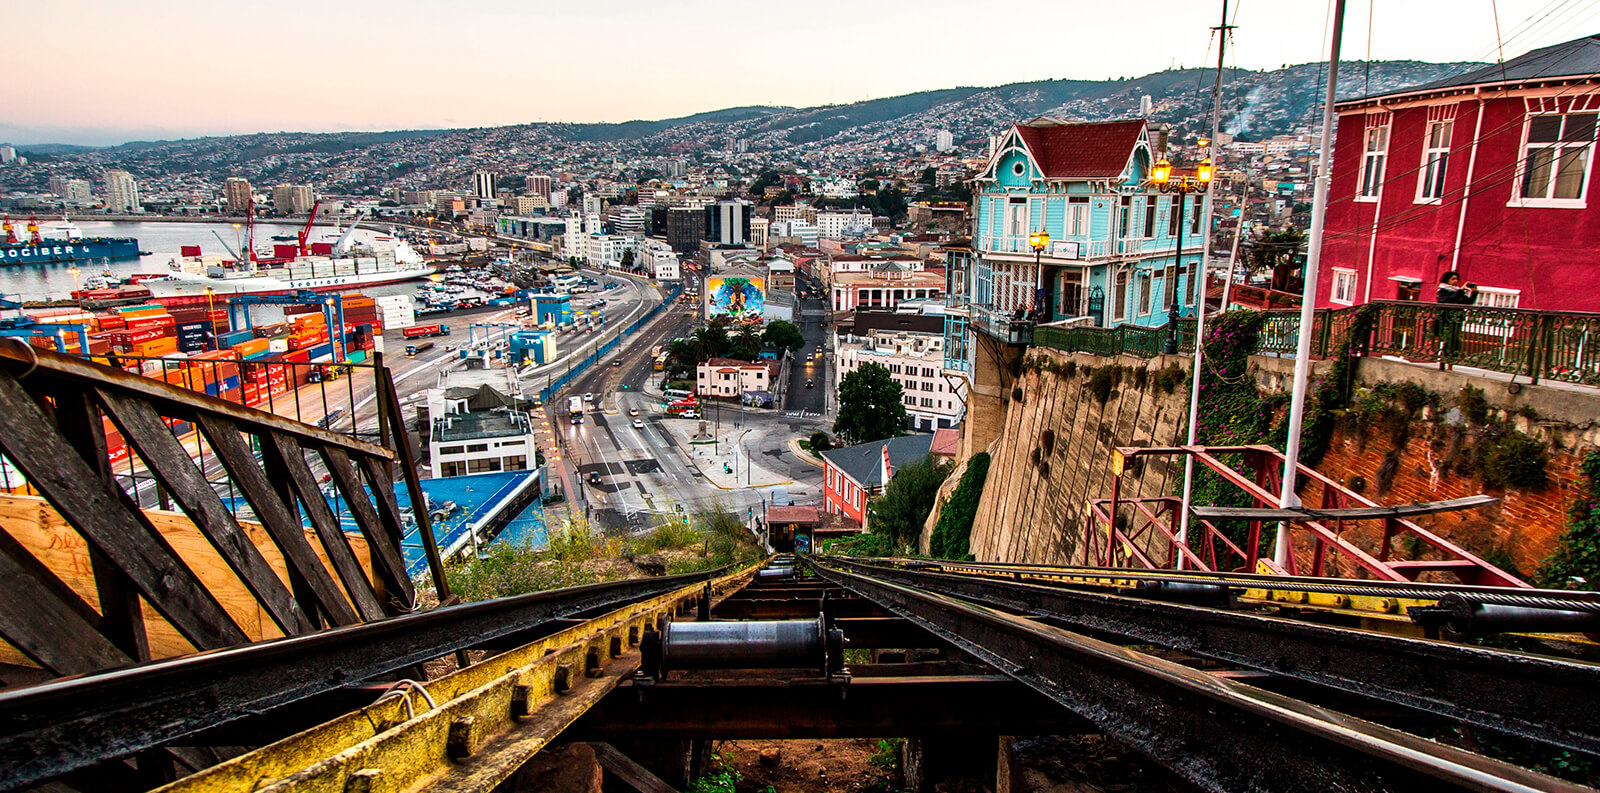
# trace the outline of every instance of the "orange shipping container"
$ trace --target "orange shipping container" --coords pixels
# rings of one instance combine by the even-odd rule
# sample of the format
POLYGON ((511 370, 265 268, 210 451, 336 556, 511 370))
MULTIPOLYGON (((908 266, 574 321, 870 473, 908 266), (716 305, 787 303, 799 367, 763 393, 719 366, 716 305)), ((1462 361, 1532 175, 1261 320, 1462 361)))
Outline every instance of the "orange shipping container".
POLYGON ((257 338, 251 340, 245 341, 235 345, 232 349, 239 354, 243 356, 251 355, 268 349, 269 343, 267 339, 263 338, 257 338))
POLYGON ((166 355, 177 351, 177 339, 170 337, 166 337, 138 343, 134 345, 134 354, 149 357, 156 357, 166 355))

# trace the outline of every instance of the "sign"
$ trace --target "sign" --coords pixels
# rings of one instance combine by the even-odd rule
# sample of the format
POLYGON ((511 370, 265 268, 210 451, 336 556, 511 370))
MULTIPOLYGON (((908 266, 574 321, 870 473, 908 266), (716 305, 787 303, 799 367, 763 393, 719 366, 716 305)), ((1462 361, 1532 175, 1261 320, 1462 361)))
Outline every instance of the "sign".
POLYGON ((1075 241, 1055 241, 1051 243, 1051 251, 1050 255, 1054 258, 1060 258, 1073 260, 1077 260, 1081 258, 1080 251, 1080 243, 1075 241))

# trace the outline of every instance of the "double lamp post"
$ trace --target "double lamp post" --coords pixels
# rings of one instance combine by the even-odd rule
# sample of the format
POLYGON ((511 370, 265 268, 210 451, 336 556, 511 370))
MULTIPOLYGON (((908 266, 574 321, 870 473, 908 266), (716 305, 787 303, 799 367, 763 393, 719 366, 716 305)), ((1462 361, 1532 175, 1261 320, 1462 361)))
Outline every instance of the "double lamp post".
MULTIPOLYGON (((1199 163, 1194 175, 1174 175, 1171 164, 1164 158, 1154 164, 1151 171, 1151 179, 1163 193, 1177 193, 1177 228, 1173 275, 1168 318, 1168 329, 1164 353, 1169 354, 1179 353, 1179 337, 1180 297, 1175 282, 1180 271, 1185 231, 1185 210, 1188 194, 1207 190, 1213 177, 1213 165, 1208 157, 1199 163)), ((1204 261, 1195 270, 1194 278, 1201 279, 1195 286, 1198 301, 1204 301, 1204 261)))

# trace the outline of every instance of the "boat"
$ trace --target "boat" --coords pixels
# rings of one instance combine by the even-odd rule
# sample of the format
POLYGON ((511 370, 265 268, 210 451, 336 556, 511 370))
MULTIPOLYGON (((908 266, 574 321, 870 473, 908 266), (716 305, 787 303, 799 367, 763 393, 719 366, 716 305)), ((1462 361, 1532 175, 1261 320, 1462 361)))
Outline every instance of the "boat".
POLYGON ((19 236, 10 218, 6 217, 0 225, 4 237, 0 244, 0 264, 8 265, 136 258, 140 255, 137 239, 127 237, 85 237, 79 228, 64 218, 52 228, 60 237, 45 237, 41 232, 36 218, 30 218, 26 227, 26 238, 19 236))

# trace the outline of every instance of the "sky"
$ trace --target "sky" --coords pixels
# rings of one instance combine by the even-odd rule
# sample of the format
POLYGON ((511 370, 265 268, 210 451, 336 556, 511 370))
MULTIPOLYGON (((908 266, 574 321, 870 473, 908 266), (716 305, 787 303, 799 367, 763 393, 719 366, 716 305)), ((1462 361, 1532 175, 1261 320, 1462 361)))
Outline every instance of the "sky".
MULTIPOLYGON (((741 105, 813 106, 959 86, 988 86, 1043 79, 1110 79, 1214 62, 1220 2, 1149 0, 1134 4, 1063 0, 848 2, 737 3, 708 0, 476 0, 470 4, 409 0, 56 0, 12 5, 5 13, 6 43, 0 52, 0 142, 93 144, 256 132, 378 130, 492 126, 544 121, 597 122, 668 118, 741 105)), ((1497 16, 1505 57, 1600 31, 1600 0, 1350 0, 1342 59, 1495 60, 1497 16)), ((1229 13, 1237 28, 1227 58, 1229 67, 1268 69, 1325 58, 1328 4, 1315 0, 1232 0, 1229 13)))

